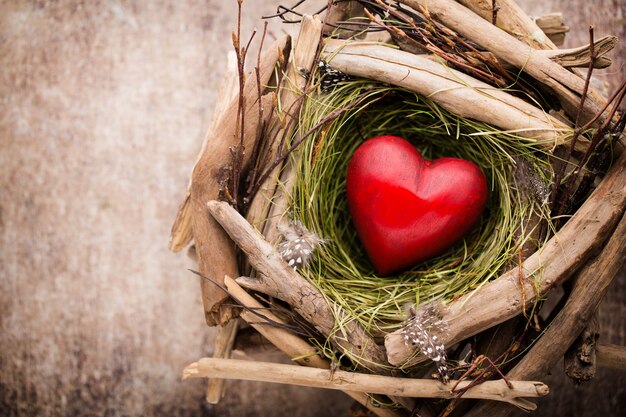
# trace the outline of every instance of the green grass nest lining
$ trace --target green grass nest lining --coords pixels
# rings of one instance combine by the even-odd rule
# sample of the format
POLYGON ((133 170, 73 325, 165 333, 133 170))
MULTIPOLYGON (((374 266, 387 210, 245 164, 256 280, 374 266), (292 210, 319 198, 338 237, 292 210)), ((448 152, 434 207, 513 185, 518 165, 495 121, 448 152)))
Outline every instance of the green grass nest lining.
POLYGON ((304 133, 333 111, 346 106, 365 95, 365 99, 319 130, 303 144, 300 150, 301 159, 297 171, 297 182, 292 198, 289 216, 298 220, 328 242, 318 250, 316 259, 302 272, 327 298, 347 312, 347 320, 357 319, 369 332, 390 331, 405 319, 403 311, 408 303, 418 305, 435 300, 452 300, 494 278, 517 259, 517 252, 528 233, 519 228, 538 206, 516 184, 513 164, 522 158, 540 175, 547 171, 546 155, 539 151, 532 140, 501 132, 486 124, 464 119, 447 112, 431 101, 408 91, 359 80, 342 83, 330 93, 307 97, 300 116, 300 131, 304 133), (346 170, 353 152, 364 140, 380 135, 395 135, 410 140, 428 160, 446 156, 468 159, 477 164, 485 172, 490 192, 487 207, 478 225, 459 243, 442 255, 395 276, 381 277, 376 275, 362 247, 350 220, 345 193, 346 170))

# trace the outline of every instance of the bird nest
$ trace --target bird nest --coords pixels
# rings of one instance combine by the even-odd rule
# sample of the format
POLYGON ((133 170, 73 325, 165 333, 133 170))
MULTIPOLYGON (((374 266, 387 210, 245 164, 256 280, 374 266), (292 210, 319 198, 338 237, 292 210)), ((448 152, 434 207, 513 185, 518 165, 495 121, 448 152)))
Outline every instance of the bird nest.
MULTIPOLYGON (((611 36, 572 51, 560 51, 513 2, 505 1, 499 10, 481 8, 484 2, 363 0, 330 2, 321 17, 302 15, 292 8, 280 8, 278 17, 301 26, 295 46, 287 36, 257 54, 252 73, 243 72, 248 52, 239 30, 233 36, 237 65, 223 85, 215 116, 172 231, 171 249, 180 250, 192 242, 201 280, 207 324, 222 326, 215 357, 202 359, 186 368, 186 377, 242 378, 342 389, 379 416, 405 416, 430 398, 445 398, 429 405, 442 415, 452 413, 461 396, 503 401, 528 410, 536 406, 525 398, 547 395, 547 387, 534 379, 542 378, 555 361, 571 349, 620 265, 625 199, 623 116, 616 110, 625 93, 624 87, 608 101, 589 86, 594 67, 608 64, 603 56, 616 42, 611 36), (388 135, 404 137, 429 160, 450 156, 473 162, 484 174, 489 192, 485 210, 469 233, 441 254, 398 273, 377 275, 355 231, 346 200, 346 171, 356 148, 368 139, 388 135), (235 335, 239 316, 300 365, 334 370, 325 371, 228 360, 228 347, 235 335), (576 280, 566 305, 547 312, 541 305, 549 291, 574 276, 576 280), (588 67, 586 79, 580 76, 572 66, 588 67), (601 267, 597 277, 587 272, 601 267)), ((467 415, 485 415, 492 402, 479 402, 467 415)))

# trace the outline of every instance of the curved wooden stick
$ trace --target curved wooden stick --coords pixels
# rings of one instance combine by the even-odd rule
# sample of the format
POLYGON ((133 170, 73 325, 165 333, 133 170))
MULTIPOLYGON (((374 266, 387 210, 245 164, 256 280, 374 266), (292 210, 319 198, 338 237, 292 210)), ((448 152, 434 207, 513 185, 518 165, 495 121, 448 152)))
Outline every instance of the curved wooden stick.
MULTIPOLYGON (((183 372, 183 378, 200 378, 213 377, 279 383, 347 391, 366 392, 395 396, 450 399, 455 397, 456 393, 450 391, 450 386, 435 380, 400 378, 349 372, 338 370, 328 370, 281 364, 227 359, 203 358, 187 366, 183 372)), ((535 409, 534 404, 521 399, 520 397, 542 397, 549 393, 549 387, 541 382, 525 381, 512 381, 513 389, 509 388, 504 380, 486 381, 468 390, 462 395, 466 398, 486 399, 504 402, 529 410, 535 409)), ((459 389, 466 387, 471 381, 462 381, 457 384, 459 389)))

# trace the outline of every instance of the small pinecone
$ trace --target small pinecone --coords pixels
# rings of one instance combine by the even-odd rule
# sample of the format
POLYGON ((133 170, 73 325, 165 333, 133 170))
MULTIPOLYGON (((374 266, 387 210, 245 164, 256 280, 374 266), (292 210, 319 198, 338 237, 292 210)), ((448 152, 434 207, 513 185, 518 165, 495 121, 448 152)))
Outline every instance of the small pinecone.
POLYGON ((288 225, 282 224, 278 224, 278 230, 283 236, 283 240, 278 247, 278 251, 281 256, 288 264, 296 270, 300 269, 308 264, 314 257, 314 252, 320 245, 324 243, 324 239, 322 239, 314 233, 310 231, 299 221, 294 221, 288 225))
POLYGON ((341 82, 351 80, 355 78, 338 70, 336 70, 331 68, 327 63, 323 61, 319 61, 318 68, 320 75, 320 80, 321 88, 322 92, 328 92, 332 91, 337 84, 341 82))
POLYGON ((437 310, 434 304, 429 305, 417 311, 411 306, 411 316, 402 331, 404 341, 406 345, 411 344, 419 348, 422 353, 437 364, 439 375, 443 383, 447 383, 449 379, 447 361, 447 357, 444 344, 433 332, 437 332, 441 333, 445 332, 447 327, 437 310))

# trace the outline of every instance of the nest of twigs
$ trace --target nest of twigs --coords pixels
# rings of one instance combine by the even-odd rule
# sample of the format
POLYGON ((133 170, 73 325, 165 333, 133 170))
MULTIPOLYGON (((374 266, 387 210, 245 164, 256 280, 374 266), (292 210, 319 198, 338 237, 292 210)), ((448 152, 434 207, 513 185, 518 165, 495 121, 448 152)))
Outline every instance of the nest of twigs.
MULTIPOLYGON (((322 18, 301 15, 296 8, 281 7, 276 17, 301 26, 294 48, 286 37, 258 54, 252 73, 244 74, 248 49, 238 29, 233 38, 238 65, 220 95, 222 99, 172 231, 171 249, 180 250, 193 240, 199 266, 207 323, 223 325, 214 359, 203 359, 185 369, 185 376, 253 379, 343 389, 377 416, 402 416, 424 407, 439 415, 452 415, 461 397, 497 400, 532 410, 536 404, 522 398, 547 395, 547 387, 538 381, 566 351, 588 351, 596 339, 576 341, 623 260, 624 210, 624 117, 616 111, 626 92, 625 85, 608 100, 589 87, 594 67, 607 65, 605 54, 616 41, 610 37, 595 41, 591 30, 589 46, 567 51, 558 50, 537 26, 511 1, 499 1, 499 9, 485 9, 485 1, 402 1, 363 0, 328 2, 322 18), (345 192, 346 172, 350 156, 363 141, 382 134, 406 137, 428 160, 448 155, 473 161, 485 174, 490 191, 487 208, 475 228, 447 252, 396 275, 379 277, 366 257, 348 214, 345 192), (300 365, 340 368, 322 375, 306 370, 227 360, 239 316, 300 365), (549 291, 572 277, 572 289, 550 312, 541 306, 549 291), (580 77, 573 66, 587 67, 587 77, 580 77)), ((467 415, 507 414, 507 408, 485 400, 472 407, 467 415)), ((572 354, 570 372, 583 380, 592 372, 580 355, 572 354)), ((212 382, 209 397, 219 401, 219 383, 212 382)))

